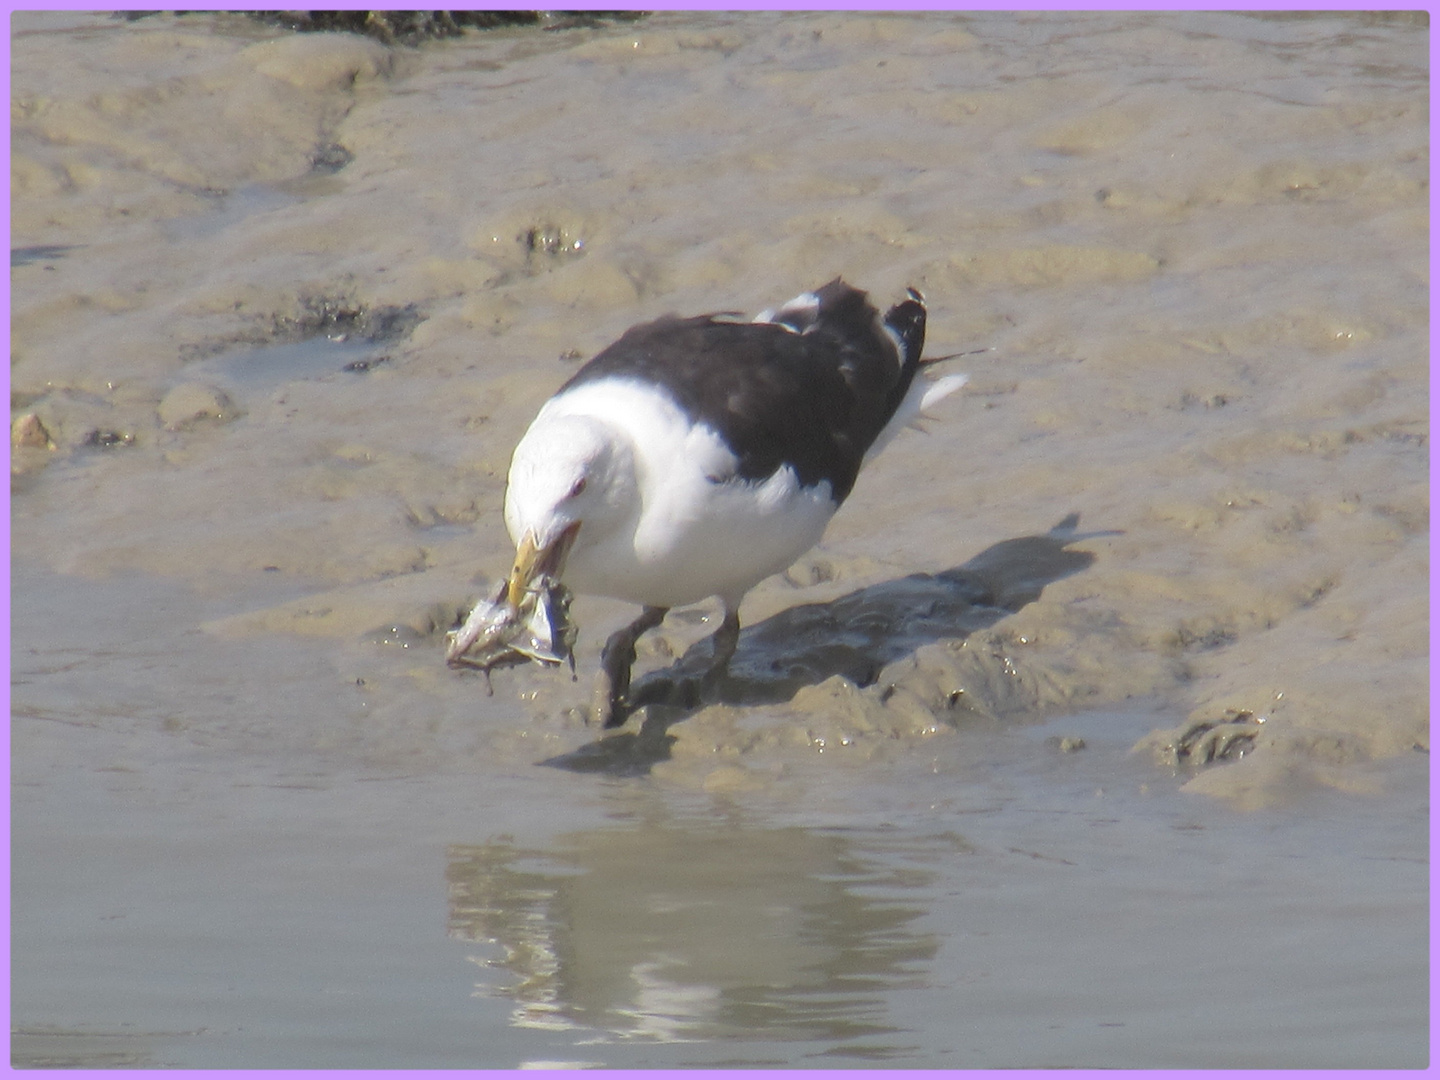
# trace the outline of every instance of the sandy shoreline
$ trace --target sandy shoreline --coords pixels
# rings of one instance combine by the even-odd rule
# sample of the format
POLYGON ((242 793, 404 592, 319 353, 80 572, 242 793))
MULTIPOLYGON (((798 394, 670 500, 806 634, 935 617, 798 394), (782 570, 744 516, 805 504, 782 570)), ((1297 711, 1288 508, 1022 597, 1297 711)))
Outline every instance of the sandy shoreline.
MULTIPOLYGON (((1121 818, 1151 858, 1182 858, 1146 823, 1163 796, 1213 828, 1206 859, 1307 805, 1351 807, 1354 852, 1387 847, 1371 809, 1412 798, 1428 749, 1428 30, 1412 16, 655 14, 639 23, 553 33, 509 28, 406 49, 348 35, 291 35, 225 14, 119 20, 58 12, 15 16, 12 70, 12 552, 18 814, 32 852, 89 820, 66 786, 108 785, 146 829, 156 806, 204 814, 214 784, 273 793, 267 822, 295 784, 340 790, 359 777, 396 785, 394 829, 456 847, 455 865, 512 857, 483 821, 446 816, 458 789, 501 822, 524 816, 484 793, 513 791, 570 833, 609 799, 700 800, 765 806, 762 833, 833 873, 833 848, 784 833, 786 816, 914 798, 894 818, 967 833, 994 753, 999 822, 979 848, 1003 853, 1025 799, 1126 791, 1124 811, 1064 810, 1096 829, 1121 818), (603 637, 632 612, 609 600, 578 600, 580 679, 531 668, 496 673, 493 688, 444 668, 442 632, 511 557, 500 514, 509 453, 538 406, 572 371, 633 323, 671 311, 759 310, 840 274, 885 305, 915 285, 930 304, 929 351, 973 381, 867 468, 819 549, 748 596, 734 685, 693 711, 656 709, 603 742, 577 718, 603 637), (557 789, 541 760, 593 775, 557 789), (931 786, 950 769, 961 810, 931 786)), ((672 664, 709 631, 713 605, 671 620, 642 650, 642 671, 672 664)), ((1110 866, 1108 849, 1071 838, 1058 856, 1110 866)), ((905 1063, 954 1065, 928 1043, 905 1063)), ((1084 1062, 1144 1063, 1109 1050, 1084 1062)))
MULTIPOLYGON (((759 306, 840 270, 883 297, 912 282, 932 296, 932 350, 990 350, 965 359, 976 383, 927 438, 907 437, 864 480, 825 543, 844 558, 887 556, 858 585, 907 569, 940 570, 1006 536, 1035 535, 1077 511, 1097 564, 1017 613, 986 648, 1050 688, 1010 703, 1020 710, 1165 694, 1188 713, 1187 722, 1257 721, 1245 762, 1197 778, 1197 788, 1252 799, 1298 775, 1344 786, 1344 764, 1425 748, 1427 521, 1423 94, 1398 34, 1389 84, 1325 89, 1279 59, 1257 58, 1245 84, 1195 98, 1183 80, 1138 99, 1087 73, 1002 95, 936 61, 979 48, 953 19, 920 33, 907 19, 814 17, 700 20, 676 16, 569 37, 503 32, 414 52, 342 35, 280 36, 237 20, 145 20, 74 56, 88 74, 54 81, 65 34, 18 39, 14 247, 46 253, 14 270, 14 415, 35 414, 56 450, 18 448, 15 553, 72 573, 138 569, 192 581, 269 566, 338 586, 324 631, 350 637, 390 618, 427 628, 420 612, 364 601, 347 620, 344 605, 420 570, 435 578, 406 603, 458 600, 457 581, 505 559, 497 516, 507 452, 538 402, 564 377, 566 349, 587 356, 631 321, 665 311, 759 306), (363 377, 241 383, 204 377, 204 356, 290 333, 318 296, 351 311, 423 311, 412 333, 373 349, 389 359, 363 377), (709 96, 728 83, 737 103, 775 120, 763 126, 725 122, 709 96), (357 157, 337 174, 307 168, 316 147, 336 143, 357 157), (190 227, 195 214, 240 204, 229 227, 190 227), (865 94, 840 93, 857 68, 885 67, 865 94), (56 491, 38 468, 55 458, 75 464, 56 491), (1228 110, 1252 85, 1260 89, 1237 132, 1228 110), (99 432, 136 443, 83 458, 99 432), (803 135, 817 109, 842 135, 803 135), (606 123, 601 101, 619 94, 627 114, 606 123), (565 72, 578 71, 595 94, 569 94, 565 72), (445 139, 462 116, 473 137, 445 139)), ((1379 23, 1354 56, 1380 56, 1403 25, 1379 23)), ((1114 42, 1121 52, 1165 44, 1155 23, 1114 42)), ((245 621, 264 633, 307 626, 282 612, 245 621)), ((750 603, 767 615, 791 598, 771 585, 750 603)), ((1195 64, 1205 68, 1235 46, 1213 37, 1195 64)), ((980 71, 1024 62, 982 57, 980 71)))

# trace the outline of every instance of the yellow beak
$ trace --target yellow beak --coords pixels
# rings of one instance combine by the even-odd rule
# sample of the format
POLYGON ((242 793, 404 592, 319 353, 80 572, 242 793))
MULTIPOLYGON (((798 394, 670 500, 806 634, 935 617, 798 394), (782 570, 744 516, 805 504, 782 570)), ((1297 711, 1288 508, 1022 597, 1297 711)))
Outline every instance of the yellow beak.
POLYGON ((507 582, 506 602, 511 609, 518 611, 519 604, 535 575, 540 549, 536 546, 533 533, 527 532, 518 546, 513 566, 507 582))
POLYGON ((573 522, 545 546, 538 545, 533 531, 527 531, 518 545, 513 566, 507 582, 505 600, 512 609, 518 611, 520 603, 535 581, 542 576, 558 578, 563 571, 566 559, 580 527, 581 522, 573 522))

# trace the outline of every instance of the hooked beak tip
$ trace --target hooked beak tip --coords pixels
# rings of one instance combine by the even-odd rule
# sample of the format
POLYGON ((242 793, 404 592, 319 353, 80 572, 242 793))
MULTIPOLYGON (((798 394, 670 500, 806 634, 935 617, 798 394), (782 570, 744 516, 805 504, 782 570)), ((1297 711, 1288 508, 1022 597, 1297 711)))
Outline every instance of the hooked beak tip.
POLYGON ((518 611, 519 604, 532 579, 535 575, 535 568, 538 561, 539 550, 536 545, 533 532, 527 532, 517 547, 515 558, 506 586, 505 601, 512 611, 518 611))
POLYGON ((571 546, 580 527, 580 522, 573 522, 547 544, 540 546, 532 529, 526 532, 517 547, 515 560, 506 586, 505 599, 508 606, 517 611, 524 596, 536 579, 543 576, 560 576, 571 546))

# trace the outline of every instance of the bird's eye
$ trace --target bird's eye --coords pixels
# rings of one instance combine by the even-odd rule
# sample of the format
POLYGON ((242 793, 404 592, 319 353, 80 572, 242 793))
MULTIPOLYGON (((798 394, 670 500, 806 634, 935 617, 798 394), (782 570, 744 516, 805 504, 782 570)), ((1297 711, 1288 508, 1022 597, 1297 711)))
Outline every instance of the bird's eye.
POLYGON ((573 498, 578 496, 583 493, 587 485, 587 480, 584 476, 575 481, 570 490, 568 497, 573 498))

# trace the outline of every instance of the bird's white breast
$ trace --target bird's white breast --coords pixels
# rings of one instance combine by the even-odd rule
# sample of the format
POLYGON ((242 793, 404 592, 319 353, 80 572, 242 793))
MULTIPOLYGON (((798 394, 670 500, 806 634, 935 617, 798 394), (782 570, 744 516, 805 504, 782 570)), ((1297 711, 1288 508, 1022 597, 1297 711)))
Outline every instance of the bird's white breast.
POLYGON ((640 506, 628 522, 600 537, 581 528, 564 576, 574 589, 653 606, 678 606, 716 595, 734 603, 760 580, 785 568, 818 541, 836 508, 828 483, 804 489, 788 466, 759 483, 730 478, 737 460, 718 434, 704 424, 693 424, 665 391, 635 379, 614 378, 581 384, 550 400, 537 418, 581 415, 600 420, 631 445, 640 506))

